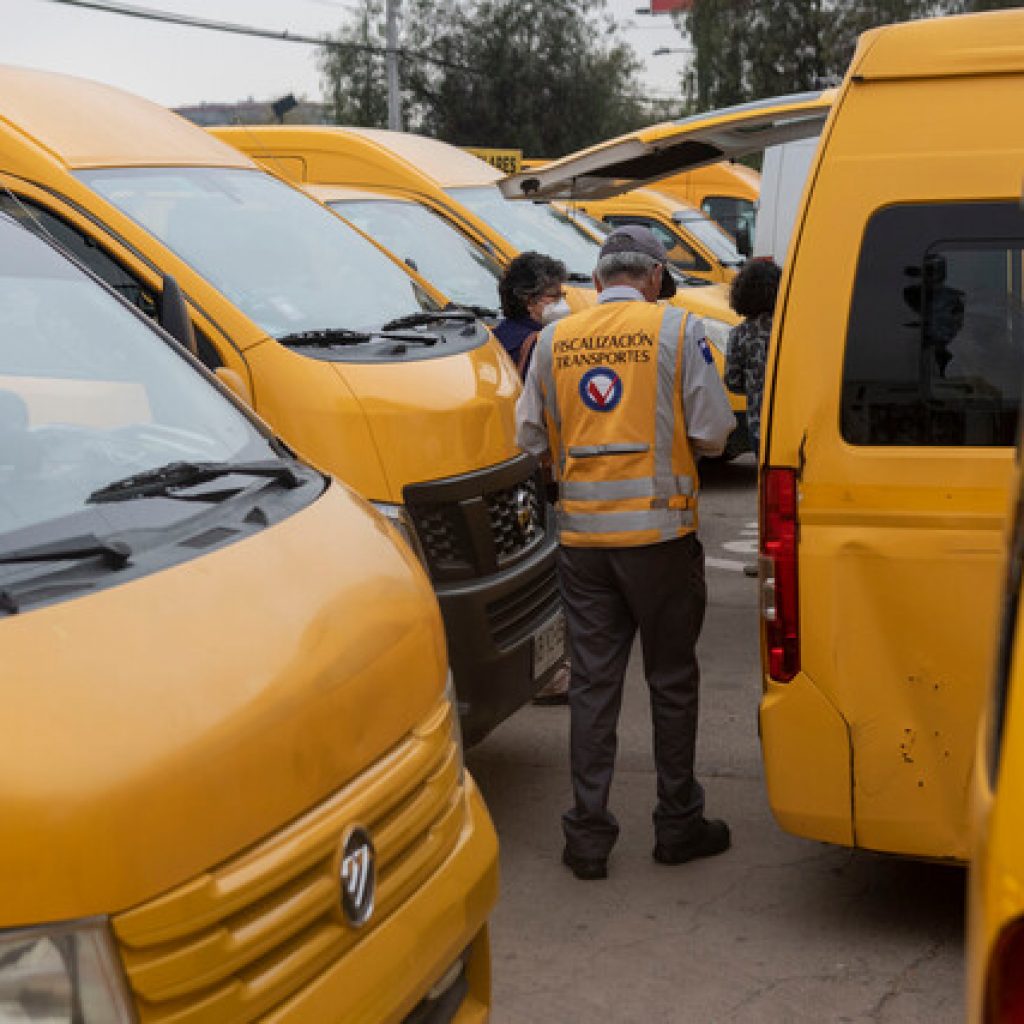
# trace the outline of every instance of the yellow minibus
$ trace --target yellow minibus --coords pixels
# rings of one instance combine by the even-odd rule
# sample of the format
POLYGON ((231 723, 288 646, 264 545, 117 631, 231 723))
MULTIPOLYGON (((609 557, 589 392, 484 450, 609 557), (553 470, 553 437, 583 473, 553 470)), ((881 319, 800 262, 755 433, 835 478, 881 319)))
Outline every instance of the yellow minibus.
POLYGON ((830 842, 921 857, 967 859, 970 849, 968 810, 975 735, 999 607, 1003 525, 1019 419, 1024 351, 1024 210, 1024 124, 1007 115, 1024 99, 1024 10, 915 21, 864 34, 822 135, 794 230, 775 320, 765 397, 761 459, 761 588, 763 675, 760 728, 769 801, 779 823, 793 833, 830 842))
POLYGON ((514 415, 519 379, 501 347, 471 311, 441 308, 447 301, 425 281, 301 191, 263 172, 247 157, 161 107, 110 87, 62 75, 0 67, 0 209, 60 241, 100 276, 142 308, 151 308, 163 273, 174 275, 187 299, 203 361, 236 387, 295 450, 355 488, 389 517, 425 562, 442 607, 466 742, 475 743, 543 686, 563 657, 564 631, 554 567, 555 544, 537 464, 514 444, 514 415))
POLYGON ((437 605, 423 570, 392 528, 355 494, 298 459, 170 337, 53 247, 0 213, 0 637, 4 740, 0 750, 0 1020, 116 1024, 447 1020, 481 1024, 490 1006, 487 918, 497 896, 497 840, 480 796, 463 766, 437 605))

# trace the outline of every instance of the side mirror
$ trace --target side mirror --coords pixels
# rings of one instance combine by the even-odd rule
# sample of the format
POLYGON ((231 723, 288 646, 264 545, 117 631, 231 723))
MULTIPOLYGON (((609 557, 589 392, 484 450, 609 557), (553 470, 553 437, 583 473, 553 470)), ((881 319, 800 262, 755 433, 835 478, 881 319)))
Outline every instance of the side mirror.
POLYGON ((162 288, 157 305, 157 320, 161 327, 194 355, 198 357, 198 350, 187 305, 179 285, 171 275, 163 275, 162 288))
POLYGON ((740 222, 737 226, 736 230, 735 241, 737 250, 745 257, 750 258, 753 250, 750 228, 746 222, 740 222))
POLYGON ((224 385, 238 398, 251 408, 253 403, 251 393, 247 384, 244 379, 237 371, 222 366, 216 368, 213 372, 220 382, 224 385))

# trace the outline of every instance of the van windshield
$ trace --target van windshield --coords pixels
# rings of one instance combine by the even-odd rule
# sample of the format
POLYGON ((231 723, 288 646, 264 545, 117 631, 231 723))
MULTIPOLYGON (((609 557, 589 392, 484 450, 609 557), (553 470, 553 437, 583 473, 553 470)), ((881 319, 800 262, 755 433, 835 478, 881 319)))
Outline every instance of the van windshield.
POLYGON ((533 250, 560 260, 565 264, 570 274, 589 281, 597 263, 600 249, 599 244, 565 214, 549 204, 506 200, 496 185, 450 188, 448 193, 521 251, 533 250))
POLYGON ((186 167, 83 170, 76 174, 103 197, 150 232, 211 283, 252 320, 273 337, 338 328, 362 329, 438 306, 418 284, 380 250, 314 200, 258 170, 186 167))
MULTIPOLYGON (((39 238, 0 215, 0 556, 11 546, 10 533, 49 524, 51 540, 58 520, 89 511, 95 521, 97 508, 87 501, 90 495, 113 482, 176 462, 234 462, 273 459, 274 451, 258 430, 170 345, 157 336, 145 322, 39 238)), ((188 502, 165 503, 159 512, 163 526, 195 514, 188 502)), ((70 524, 67 531, 82 532, 70 524)))
POLYGON ((414 202, 386 199, 360 200, 350 199, 330 202, 330 206, 364 231, 392 253, 417 270, 451 299, 458 303, 497 309, 498 303, 497 283, 502 274, 501 267, 434 211, 414 202))
POLYGON ((674 221, 686 229, 710 251, 722 266, 739 266, 743 264, 744 258, 728 235, 716 224, 701 212, 692 208, 685 208, 675 212, 673 216, 674 221))

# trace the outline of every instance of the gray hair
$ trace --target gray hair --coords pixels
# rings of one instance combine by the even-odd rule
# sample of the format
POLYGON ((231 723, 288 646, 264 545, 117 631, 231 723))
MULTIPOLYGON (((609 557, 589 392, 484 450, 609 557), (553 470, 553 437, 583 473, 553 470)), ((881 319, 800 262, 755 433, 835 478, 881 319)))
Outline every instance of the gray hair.
POLYGON ((605 288, 620 278, 627 278, 631 280, 639 280, 650 274, 659 263, 654 258, 643 253, 633 252, 620 252, 606 254, 599 259, 595 269, 595 275, 600 282, 605 288))

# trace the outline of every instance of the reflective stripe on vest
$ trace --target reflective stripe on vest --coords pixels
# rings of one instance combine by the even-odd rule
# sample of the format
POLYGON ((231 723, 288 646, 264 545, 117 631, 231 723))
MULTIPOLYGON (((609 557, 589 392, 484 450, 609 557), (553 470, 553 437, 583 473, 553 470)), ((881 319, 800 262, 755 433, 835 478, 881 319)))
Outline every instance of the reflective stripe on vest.
POLYGON ((562 544, 581 546, 632 546, 672 539, 690 533, 696 526, 696 470, 685 431, 681 401, 681 364, 685 311, 674 306, 637 308, 639 303, 608 303, 545 328, 535 354, 560 485, 559 522, 562 544), (620 396, 607 411, 600 408, 602 377, 592 402, 580 389, 587 383, 583 376, 595 368, 608 368, 620 396), (645 358, 656 335, 654 359, 645 358))

